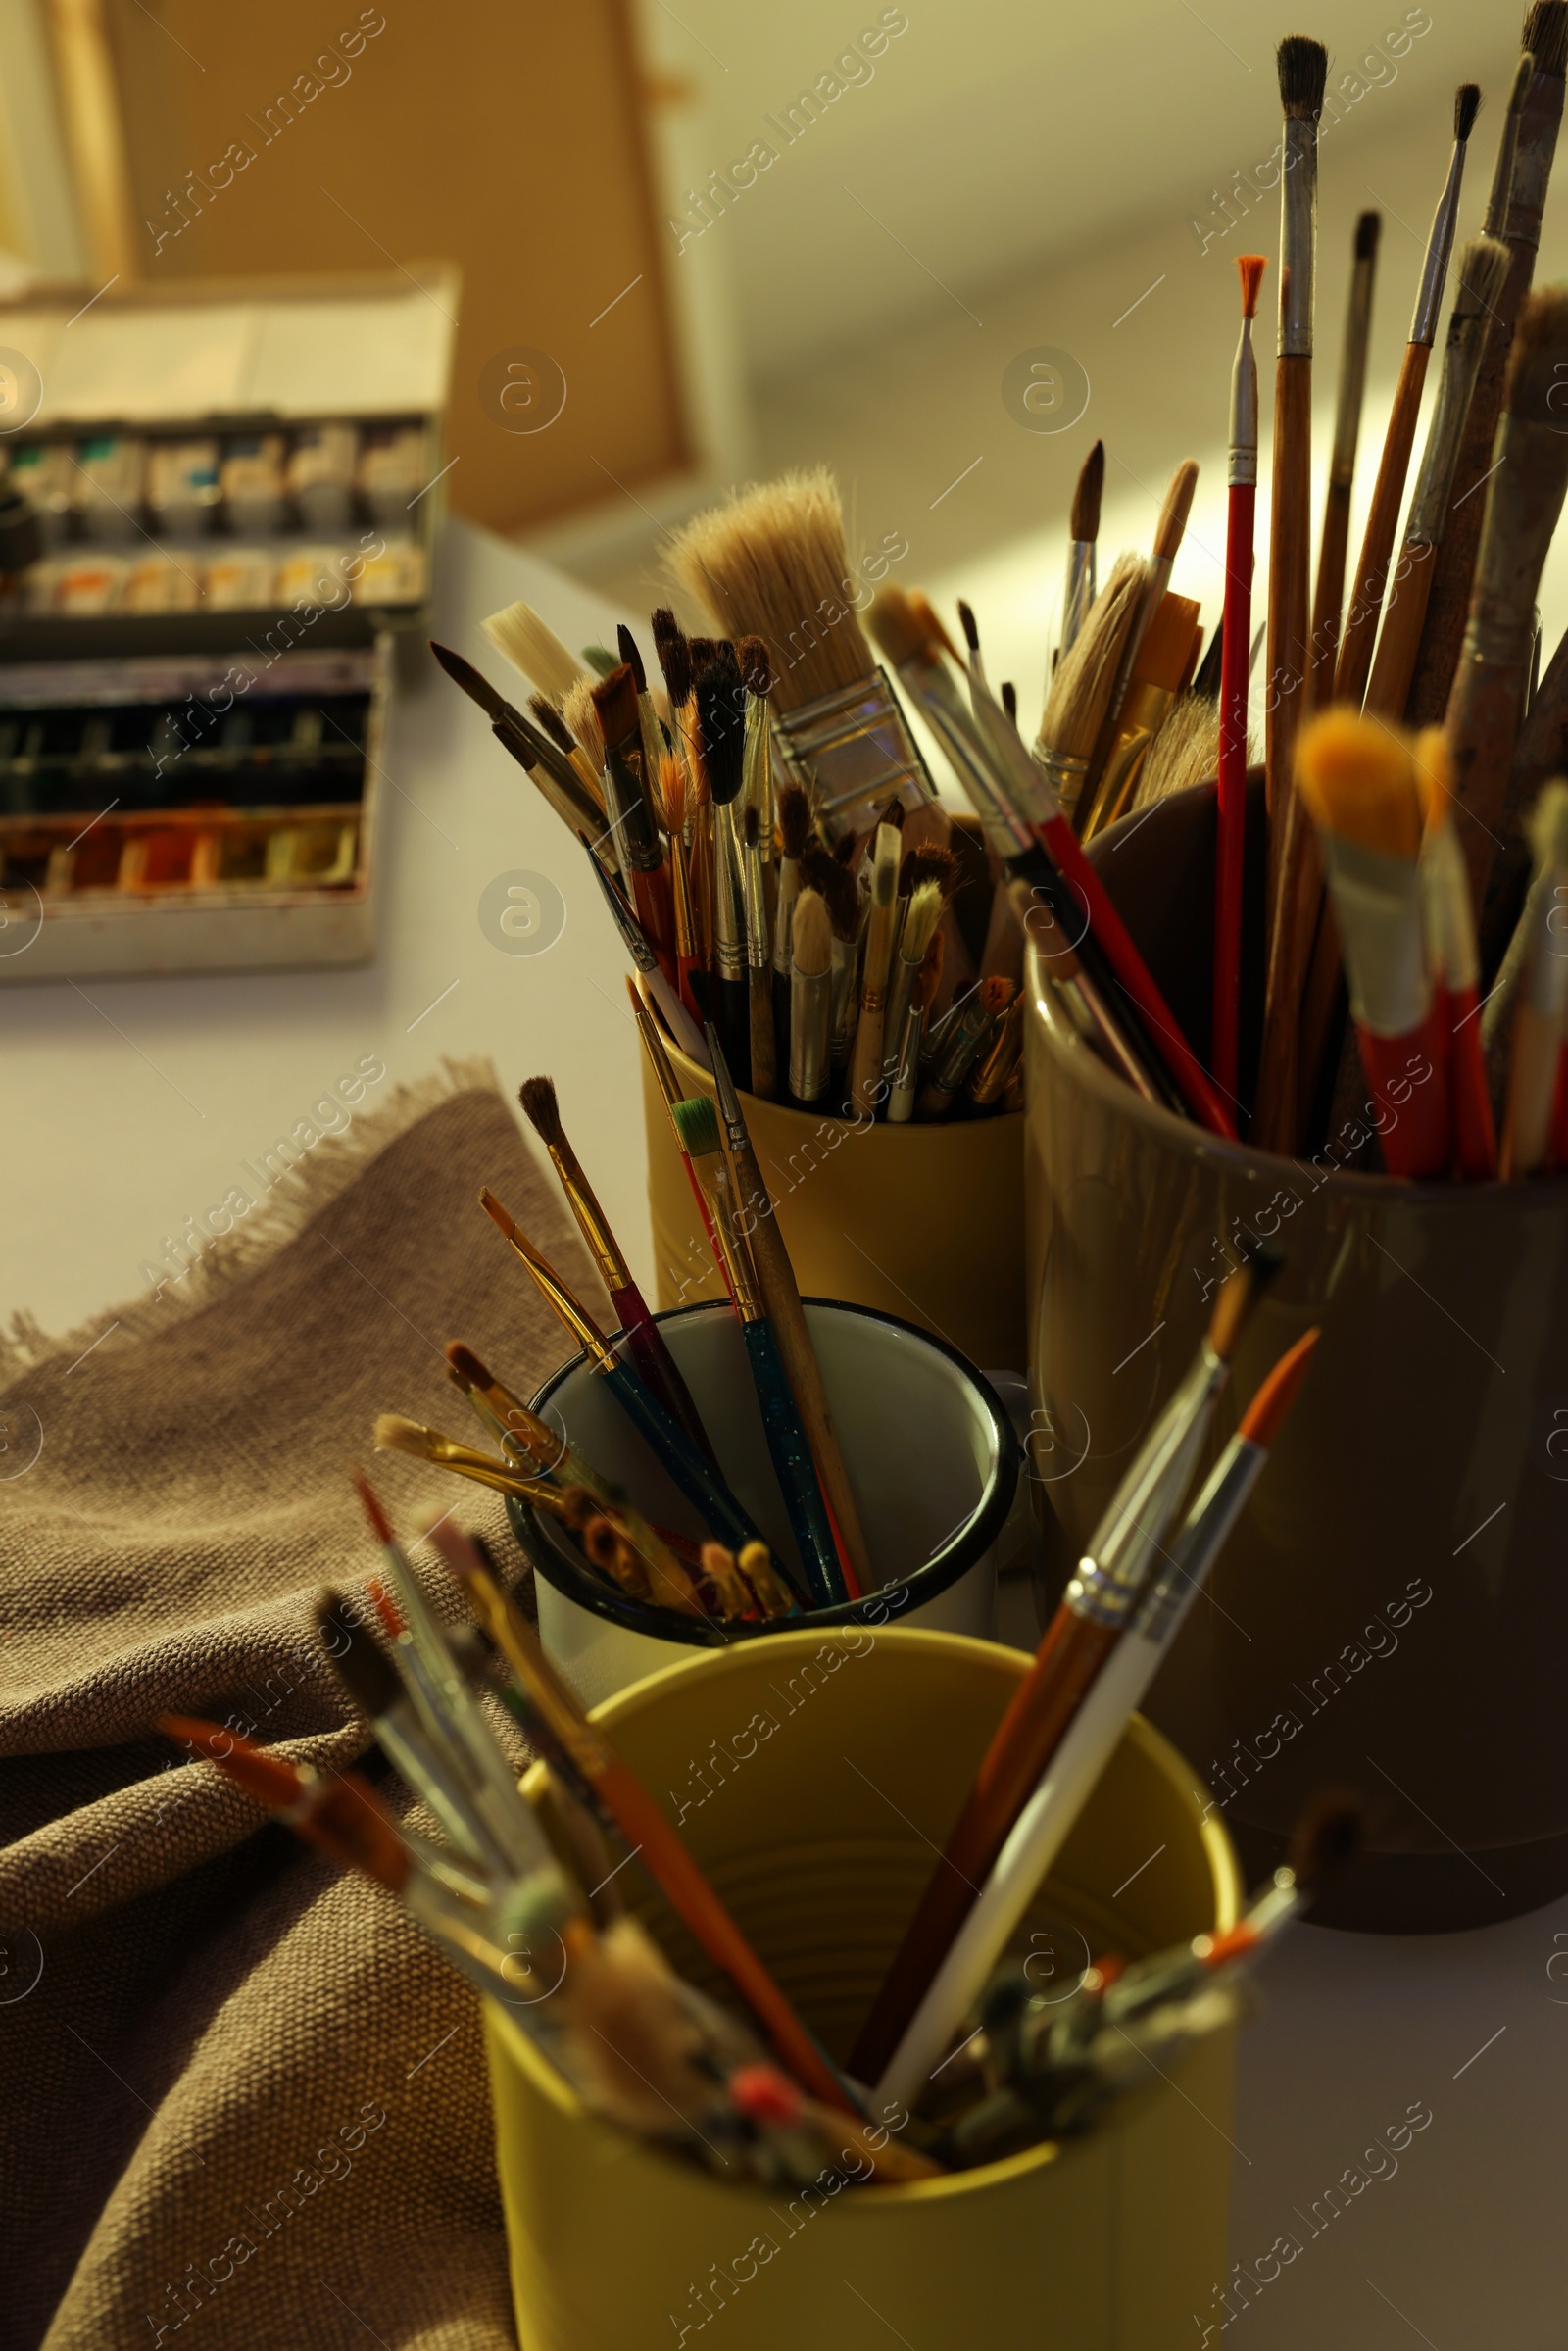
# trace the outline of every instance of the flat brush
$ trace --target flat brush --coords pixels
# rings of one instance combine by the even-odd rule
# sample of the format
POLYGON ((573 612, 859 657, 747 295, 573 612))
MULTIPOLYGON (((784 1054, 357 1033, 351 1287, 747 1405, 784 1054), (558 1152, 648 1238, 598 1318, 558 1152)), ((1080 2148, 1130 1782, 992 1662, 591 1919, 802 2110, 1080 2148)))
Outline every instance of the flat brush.
POLYGON ((1525 18, 1521 46, 1531 60, 1522 94, 1516 84, 1499 142, 1497 164, 1482 231, 1509 247, 1509 268, 1492 316, 1455 466, 1446 528, 1437 552, 1428 609, 1405 715, 1417 726, 1440 722, 1446 710, 1467 625, 1484 515, 1481 488, 1496 459, 1495 436, 1503 406, 1510 352, 1523 306, 1531 290, 1544 205, 1563 112, 1568 45, 1568 7, 1563 0, 1535 0, 1525 18))
POLYGON ((760 1293, 808 1436, 813 1459, 840 1546, 842 1572, 851 1591, 866 1592, 877 1582, 790 1258, 778 1226, 777 1215, 759 1167, 733 1079, 714 1039, 714 1082, 724 1149, 760 1293))
POLYGON ((1470 613, 1445 723, 1454 772, 1455 819, 1478 906, 1483 902, 1520 725, 1534 643, 1534 616, 1542 572, 1568 488, 1568 435, 1562 428, 1559 398, 1568 365, 1568 290, 1553 288, 1529 296, 1521 311, 1505 386, 1503 417, 1494 451, 1470 613))
POLYGON ((1448 1099, 1446 1043, 1426 959, 1417 859, 1420 843, 1420 806, 1409 750, 1384 723, 1333 709, 1313 720, 1298 747, 1298 781, 1302 800, 1318 828, 1341 935, 1362 1066, 1370 1087, 1391 1113, 1379 1131, 1386 1164, 1395 1176, 1433 1177, 1447 1174, 1453 1155, 1448 1099))
POLYGON ((734 1296, 768 1449, 813 1604, 830 1608, 849 1597, 805 1431, 768 1318, 762 1307, 740 1216, 742 1211, 724 1159, 717 1113, 706 1095, 681 1102, 673 1111, 678 1133, 708 1197, 710 1213, 729 1261, 734 1296))
POLYGON ((532 607, 518 600, 481 621, 481 629, 501 654, 541 691, 557 703, 563 703, 585 674, 584 663, 575 658, 532 607))
POLYGON ((655 1802, 551 1667, 534 1633, 458 1530, 447 1524, 431 1535, 514 1674, 674 1910, 736 1987, 768 2035, 779 2056, 810 2093, 841 2112, 855 2109, 838 2078, 655 1802))
POLYGON ((373 1442, 378 1449, 396 1451, 462 1475, 494 1491, 531 1500, 560 1513, 564 1507, 562 1494, 544 1480, 521 1473, 507 1458, 499 1459, 432 1428, 397 1414, 379 1414, 373 1426, 373 1442))
POLYGON ((1371 209, 1359 215, 1355 228, 1351 278, 1343 347, 1310 636, 1312 705, 1319 708, 1331 698, 1339 646, 1352 492, 1363 402, 1373 296, 1382 215, 1371 209))
POLYGON ((1396 563, 1364 704, 1365 711, 1398 721, 1403 717, 1427 612, 1437 554, 1445 532, 1459 446, 1485 344, 1492 310, 1500 295, 1508 266, 1508 249, 1495 239, 1473 238, 1460 250, 1457 289, 1449 319, 1438 397, 1396 563))
POLYGON ((1182 1499, 1257 1285, 1246 1269, 1223 1285, 1199 1357, 1143 1446, 1102 1518, 1025 1676, 1007 1706, 852 2055, 849 2069, 858 2081, 878 2081, 899 2046, 996 1861, 1023 1805, 1060 1745, 1093 1684, 1129 1623, 1182 1499))
POLYGON ((1370 672, 1378 623, 1431 351, 1435 338, 1452 245, 1468 139, 1480 102, 1478 85, 1464 84, 1454 95, 1454 142, 1446 179, 1435 212, 1412 320, 1387 430, 1335 676, 1335 700, 1359 708, 1370 672))
POLYGON ((602 809, 603 796, 602 770, 596 768, 588 754, 571 731, 561 709, 542 694, 536 693, 529 697, 529 714, 540 730, 571 763, 575 773, 579 776, 590 800, 602 809))
POLYGON ((1065 656, 1080 635, 1096 597, 1096 560, 1104 473, 1104 443, 1097 439, 1084 463, 1075 485, 1069 520, 1069 538, 1060 643, 1060 653, 1065 656))
POLYGON ((690 1393, 564 1129, 555 1083, 548 1075, 526 1079, 518 1092, 522 1109, 548 1151, 568 1205, 625 1333, 633 1360, 646 1386, 717 1470, 716 1456, 690 1393))
POLYGON ((1234 1102, 1239 1089, 1240 976, 1245 845, 1249 675, 1258 429, 1257 369, 1250 337, 1266 263, 1261 255, 1239 256, 1243 316, 1231 385, 1226 565, 1218 751, 1211 1068, 1218 1091, 1234 1102))
POLYGON ((1200 467, 1190 459, 1177 465, 1156 522, 1152 554, 1142 584, 1138 609, 1121 641, 1112 689, 1100 726, 1076 814, 1076 829, 1083 838, 1104 820, 1111 762, 1138 657, 1165 598, 1195 494, 1200 467))
POLYGON ((602 1379, 674 1485, 716 1538, 734 1550, 761 1536, 710 1462, 650 1392, 632 1368, 620 1360, 566 1285, 529 1242, 496 1197, 484 1187, 479 1202, 511 1245, 539 1289, 582 1349, 593 1372, 602 1379))
POLYGON ((1305 1376, 1319 1336, 1314 1328, 1284 1355, 1266 1377, 1191 1510, 1162 1566, 1016 1818, 977 1898, 877 2085, 879 2096, 915 2101, 1000 1961, 1160 1666, 1259 1477, 1305 1376))
POLYGON ((1033 754, 1054 790, 1064 815, 1076 826, 1081 811, 1087 815, 1093 760, 1120 674, 1125 648, 1141 617, 1151 570, 1137 557, 1119 557, 1069 654, 1062 656, 1049 690, 1033 754))

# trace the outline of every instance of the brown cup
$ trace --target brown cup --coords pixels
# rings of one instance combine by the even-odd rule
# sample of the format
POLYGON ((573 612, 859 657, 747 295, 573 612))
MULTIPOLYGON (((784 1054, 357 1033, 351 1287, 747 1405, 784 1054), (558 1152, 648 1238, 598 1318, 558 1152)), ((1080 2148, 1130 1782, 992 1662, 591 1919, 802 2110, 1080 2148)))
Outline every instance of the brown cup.
MULTIPOLYGON (((1301 1804, 1327 1783, 1359 1788, 1369 1807, 1369 1849, 1320 1915, 1347 1927, 1410 1934, 1492 1924, 1568 1891, 1568 1744, 1560 1736, 1561 1659, 1568 1650, 1568 1202, 1562 1183, 1415 1184, 1293 1160, 1219 1140, 1137 1097, 1083 1045, 1061 1011, 1038 946, 1026 973, 1028 1281, 1035 1489, 1056 1586, 1071 1570, 1138 1442, 1198 1347, 1217 1281, 1261 1240, 1277 1240, 1287 1262, 1246 1330, 1209 1449, 1211 1458, 1273 1359, 1313 1322, 1324 1328, 1311 1372, 1256 1491, 1145 1708, 1203 1774, 1252 1880, 1277 1863, 1301 1804)), ((1215 795, 1206 785, 1107 829, 1091 854, 1197 1052, 1207 1052, 1215 795)), ((1249 997, 1257 996, 1255 905, 1249 997)), ((1254 802, 1249 846, 1260 849, 1262 826, 1254 802)))

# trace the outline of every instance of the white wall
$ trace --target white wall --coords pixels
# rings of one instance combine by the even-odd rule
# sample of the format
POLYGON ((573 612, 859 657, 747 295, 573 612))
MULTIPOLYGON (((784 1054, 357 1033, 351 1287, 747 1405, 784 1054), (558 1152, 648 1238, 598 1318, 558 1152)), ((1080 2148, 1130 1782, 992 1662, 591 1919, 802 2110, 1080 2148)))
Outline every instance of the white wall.
MULTIPOLYGON (((1123 224, 1167 220, 1176 249, 1199 250, 1191 218, 1207 214, 1215 187, 1265 157, 1280 131, 1274 46, 1284 30, 1308 30, 1330 47, 1332 88, 1391 32, 1426 22, 1401 61, 1384 55, 1332 139, 1360 153, 1430 118, 1440 138, 1455 82, 1480 80, 1497 115, 1516 54, 1521 12, 1473 0, 1436 0, 1407 12, 1401 0, 1324 0, 1300 19, 1242 0, 1126 0, 1116 7, 1015 0, 906 0, 885 13, 871 0, 793 0, 787 9, 742 0, 642 0, 659 52, 698 85, 688 145, 720 171, 765 138, 779 157, 684 254, 726 269, 748 365, 757 377, 776 375, 943 300, 942 285, 969 295, 1031 265, 1113 242, 1123 224), (905 29, 792 145, 768 124, 883 16, 906 21, 905 29)), ((1484 116, 1477 160, 1490 171, 1494 123, 1484 116)))

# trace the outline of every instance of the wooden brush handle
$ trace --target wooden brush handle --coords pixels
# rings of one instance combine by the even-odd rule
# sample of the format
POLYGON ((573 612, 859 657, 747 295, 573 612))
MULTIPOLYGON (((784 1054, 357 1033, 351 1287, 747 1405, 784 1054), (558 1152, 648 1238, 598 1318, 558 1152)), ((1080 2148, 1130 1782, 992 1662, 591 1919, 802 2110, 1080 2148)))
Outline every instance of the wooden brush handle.
POLYGON ((773 977, 770 965, 751 965, 748 976, 750 1020, 751 1092, 760 1099, 773 1100, 778 1092, 776 1050, 773 1008, 773 977))
POLYGON ((880 2079, 969 1912, 1015 1819, 1056 1750, 1118 1634, 1061 1608, 1048 1631, 1032 1667, 1018 1687, 977 1773, 956 1825, 936 1867, 854 2051, 849 2070, 856 2079, 873 2083, 880 2079))
POLYGON ((1287 354, 1277 359, 1267 621, 1266 794, 1271 822, 1270 851, 1271 902, 1278 865, 1273 821, 1294 789, 1294 746, 1305 712, 1308 649, 1310 505, 1311 358, 1287 354))
POLYGON ((1321 898, 1319 916, 1299 1010, 1298 1053, 1298 1143, 1305 1142, 1305 1129, 1323 1080, 1325 1059, 1338 1035, 1343 992, 1343 958, 1339 926, 1332 900, 1326 891, 1321 898))
POLYGON ((1334 698, 1359 710, 1366 690, 1389 563, 1403 496, 1431 346, 1412 342, 1405 348, 1380 463, 1336 670, 1334 698))
POLYGON ((1403 718, 1428 606, 1438 550, 1430 541, 1405 542, 1395 569, 1364 705, 1366 714, 1381 716, 1398 724, 1403 718))
POLYGON ((1332 699, 1343 605, 1352 487, 1350 483, 1330 482, 1326 497, 1310 632, 1311 669, 1309 704, 1314 710, 1325 706, 1332 699))
POLYGON ((1299 1011, 1316 932, 1322 896, 1321 864, 1314 830, 1293 786, 1271 825, 1271 842, 1279 836, 1279 872, 1271 927, 1263 1037, 1255 1112, 1249 1140, 1264 1149, 1289 1154, 1296 1149, 1300 1089, 1299 1011))

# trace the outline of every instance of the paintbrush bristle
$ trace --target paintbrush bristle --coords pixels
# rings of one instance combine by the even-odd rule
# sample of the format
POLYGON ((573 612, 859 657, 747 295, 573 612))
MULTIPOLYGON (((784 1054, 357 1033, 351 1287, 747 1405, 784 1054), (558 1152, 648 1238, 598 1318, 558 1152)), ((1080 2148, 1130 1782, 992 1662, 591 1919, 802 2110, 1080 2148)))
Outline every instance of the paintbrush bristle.
POLYGON ((1256 317, 1262 281, 1267 264, 1264 255, 1247 254, 1236 258, 1240 276, 1244 318, 1250 320, 1256 317))
POLYGON ((605 744, 618 749, 634 738, 640 742, 640 719, 634 671, 623 661, 606 677, 592 686, 591 695, 605 744))
POLYGON ((1215 776, 1218 757, 1219 713, 1217 698, 1198 691, 1194 690, 1177 698, 1158 726, 1144 760, 1132 805, 1138 810, 1215 776))
POLYGON ((972 609, 966 600, 959 598, 956 604, 962 633, 971 657, 978 656, 980 648, 980 640, 977 621, 972 609))
POLYGON ((1510 353, 1505 397, 1507 414, 1529 423, 1549 425, 1554 432, 1562 431, 1562 416, 1549 403, 1562 386, 1564 371, 1568 369, 1568 288, 1552 287, 1529 293, 1521 309, 1510 353))
POLYGON ((743 692, 735 647, 722 641, 715 646, 711 661, 697 672, 695 694, 703 761, 710 796, 717 806, 730 805, 739 793, 744 776, 745 724, 743 692))
POLYGON ((1017 992, 1017 984, 1006 976, 998 974, 987 978, 982 982, 979 993, 979 1001, 981 1007, 990 1019, 994 1020, 1006 1011, 1017 992))
POLYGON ((960 881, 962 869, 957 854, 946 847, 932 844, 906 851, 901 864, 899 886, 901 896, 910 896, 924 884, 933 883, 938 887, 945 903, 954 897, 960 881))
POLYGON ((658 789, 664 815, 665 827, 672 838, 684 834, 686 796, 686 775, 681 761, 671 753, 661 758, 659 764, 658 789))
POLYGON ((1436 725, 1421 730, 1416 739, 1413 751, 1414 773, 1422 809, 1424 833, 1430 834, 1440 830, 1450 821, 1454 804, 1452 759, 1444 726, 1436 725))
POLYGON ((1250 1267, 1245 1264, 1225 1280, 1216 1297, 1205 1338, 1206 1347, 1223 1362, 1229 1362, 1253 1299, 1254 1282, 1250 1267))
POLYGON ((1360 1851, 1365 1830, 1365 1807, 1360 1795, 1348 1790, 1329 1789, 1312 1796, 1299 1816, 1292 1834, 1287 1862, 1299 1888, 1316 1892, 1360 1851))
POLYGON ((895 668, 910 659, 936 659, 941 641, 914 598, 891 581, 879 588, 867 613, 867 626, 876 648, 895 668))
MULTIPOLYGON (((489 1369, 469 1347, 458 1340, 447 1343, 444 1352, 451 1372, 466 1387, 486 1390, 497 1385, 489 1369)), ((500 1203, 494 1201, 494 1196, 487 1193, 482 1196, 489 1211, 494 1217, 500 1203)), ((502 1212, 505 1222, 504 1229, 510 1229, 512 1220, 502 1212)))
POLYGON ((596 774, 602 774, 605 763, 605 741, 594 698, 594 682, 585 675, 576 682, 564 699, 563 713, 566 726, 589 759, 596 774))
POLYGON ((555 1082, 549 1075, 537 1075, 523 1082, 519 1090, 519 1101, 525 1114, 547 1147, 559 1147, 564 1140, 555 1082))
POLYGON ((1482 95, 1479 85, 1468 83, 1459 86, 1455 93, 1454 108, 1454 136, 1456 143, 1463 144, 1467 142, 1481 105, 1482 95))
POLYGON ((1057 664, 1040 725, 1038 746, 1067 757, 1088 758, 1092 753, 1112 693, 1124 638, 1142 605, 1150 574, 1149 565, 1133 554, 1119 556, 1077 639, 1057 664))
POLYGON ((736 650, 746 693, 755 700, 765 700, 772 692, 772 667, 766 647, 760 637, 750 633, 738 639, 736 650))
POLYGON ((1414 858, 1420 847, 1421 814, 1411 757, 1405 741, 1383 722, 1365 718, 1346 708, 1336 708, 1318 715, 1303 728, 1297 749, 1297 782, 1309 813, 1320 827, 1346 840, 1396 857, 1414 858))
POLYGON ((927 946, 941 919, 945 902, 941 888, 935 881, 925 881, 910 893, 899 945, 899 954, 906 961, 913 963, 923 959, 927 946))
POLYGON ((352 1472, 352 1480, 373 1532, 382 1545, 389 1545, 393 1541, 393 1532, 386 1514, 364 1473, 357 1469, 352 1472))
POLYGON ((427 640, 430 650, 445 672, 493 719, 504 706, 505 699, 466 658, 435 640, 427 640))
POLYGON ((1288 1415, 1307 1372, 1321 1332, 1314 1326, 1277 1361, 1254 1394, 1239 1425, 1238 1434, 1250 1442, 1265 1448, 1272 1445, 1288 1415))
POLYGON ((858 935, 860 906, 859 893, 853 873, 818 843, 810 842, 803 851, 800 865, 802 887, 812 891, 821 897, 826 907, 833 935, 843 941, 854 941, 858 935))
POLYGON ((640 695, 647 691, 646 667, 639 648, 629 627, 623 622, 617 624, 617 646, 621 662, 631 669, 636 693, 640 695))
POLYGON ((934 646, 939 646, 961 669, 964 661, 926 592, 916 587, 908 592, 907 603, 910 615, 934 646))
POLYGON ((1326 84, 1328 55, 1323 43, 1305 36, 1292 35, 1281 40, 1276 54, 1280 95, 1285 115, 1301 119, 1316 119, 1321 112, 1326 84))
POLYGON ((819 891, 804 886, 795 902, 792 917, 791 953, 794 965, 805 977, 817 977, 831 969, 832 927, 826 903, 819 891))
POLYGON ((1568 0, 1534 0, 1525 20, 1520 45, 1532 55, 1535 73, 1561 79, 1568 65, 1568 0))
POLYGON ((1358 216, 1354 239, 1354 261, 1361 262, 1375 259, 1379 245, 1381 229, 1381 213, 1375 210, 1366 210, 1358 216))
POLYGON ((426 1460, 431 1458, 431 1439, 433 1431, 403 1416, 392 1413, 383 1413, 376 1418, 373 1431, 373 1441, 377 1448, 396 1451, 426 1460))
POLYGON ((874 665, 845 583, 851 577, 839 493, 826 468, 752 487, 689 524, 671 548, 670 566, 680 585, 730 634, 759 634, 768 650, 779 707, 787 710, 863 679, 874 665))
POLYGON ((1092 543, 1098 539, 1105 465, 1103 442, 1097 439, 1081 468, 1075 485, 1069 519, 1069 537, 1073 542, 1092 543))
POLYGON ((706 1096, 682 1099, 671 1105, 671 1116, 682 1148, 688 1156, 695 1157, 718 1152, 722 1146, 716 1111, 712 1100, 706 1096))
POLYGON ((784 857, 798 860, 810 834, 812 820, 809 799, 804 788, 794 783, 782 785, 778 795, 778 817, 784 857))
POLYGON ((689 641, 669 608, 658 608, 652 613, 651 624, 656 650, 672 709, 678 709, 690 696, 692 680, 689 641))
POLYGON ((1509 265, 1509 248, 1497 239, 1479 235, 1462 246, 1457 258, 1457 286, 1453 306, 1453 316, 1473 318, 1491 314, 1500 295, 1509 265))
POLYGON ((359 1712, 373 1720, 389 1712, 403 1694, 398 1673, 369 1636, 357 1624, 358 1610, 352 1616, 345 1596, 329 1587, 318 1593, 315 1613, 316 1625, 334 1671, 359 1712))
POLYGON ((1156 559, 1172 562, 1179 551, 1194 499, 1200 469, 1196 461, 1181 461, 1171 479, 1156 526, 1153 549, 1156 559))
POLYGON ((878 825, 874 838, 871 894, 873 906, 880 907, 890 907, 896 900, 901 851, 900 829, 885 822, 878 825))
POLYGON ((535 693, 528 698, 528 710, 538 726, 560 750, 569 757, 576 747, 575 740, 559 708, 546 695, 535 693))
POLYGON ((517 601, 480 622, 484 633, 508 661, 543 692, 563 705, 571 687, 585 674, 582 662, 573 657, 539 614, 525 603, 517 601))
MULTIPOLYGON (((479 1203, 498 1228, 510 1238, 515 1229, 514 1220, 488 1187, 480 1187, 479 1203)), ((449 1349, 449 1360, 456 1360, 449 1349)))

